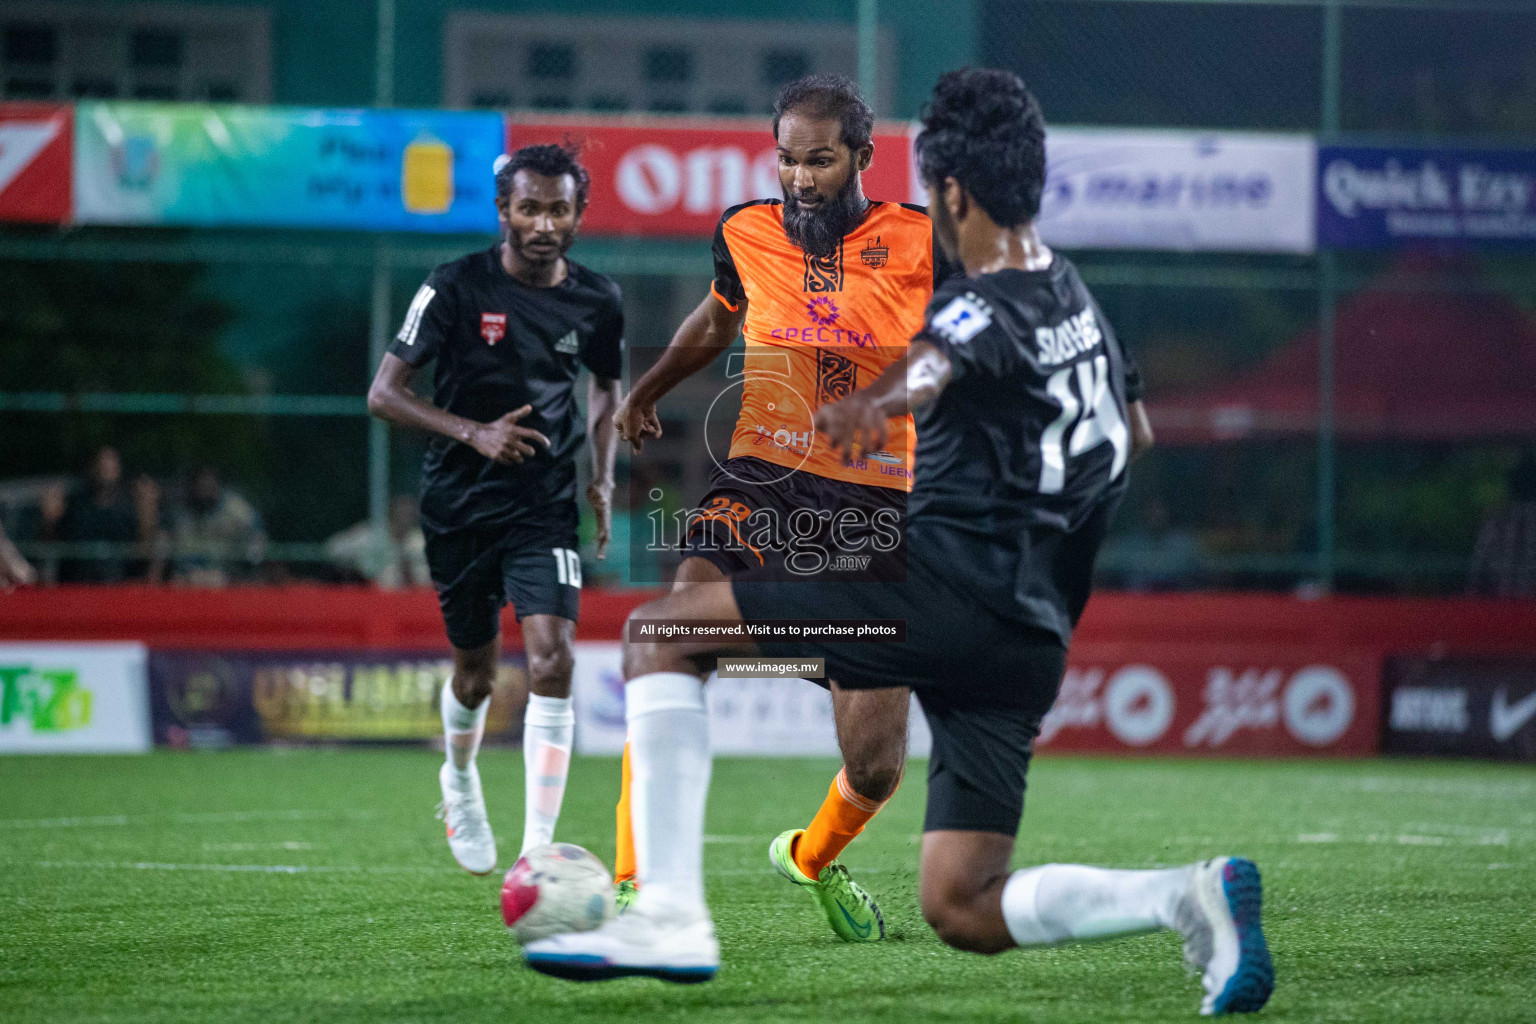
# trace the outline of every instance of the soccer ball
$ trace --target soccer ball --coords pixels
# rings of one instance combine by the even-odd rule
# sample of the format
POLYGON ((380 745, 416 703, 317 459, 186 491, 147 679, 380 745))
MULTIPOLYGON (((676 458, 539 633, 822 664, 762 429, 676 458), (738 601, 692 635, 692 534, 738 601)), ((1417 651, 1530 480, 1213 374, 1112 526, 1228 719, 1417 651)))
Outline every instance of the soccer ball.
POLYGON ((598 858, 580 846, 566 843, 555 843, 534 848, 521 857, 505 876, 501 892, 502 918, 516 939, 524 944, 557 934, 595 929, 614 916, 613 878, 598 858))

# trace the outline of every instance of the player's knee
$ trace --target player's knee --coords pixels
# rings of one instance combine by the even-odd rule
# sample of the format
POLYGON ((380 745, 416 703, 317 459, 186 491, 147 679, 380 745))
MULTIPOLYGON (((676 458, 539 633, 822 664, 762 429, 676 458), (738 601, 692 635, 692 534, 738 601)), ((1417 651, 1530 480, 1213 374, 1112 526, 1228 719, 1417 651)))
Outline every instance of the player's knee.
POLYGON ((1001 938, 988 926, 984 915, 979 913, 974 901, 959 893, 931 894, 924 892, 921 901, 921 907, 924 918, 940 940, 952 948, 985 955, 992 955, 1009 948, 1009 942, 1001 938))
POLYGON ((678 657, 676 645, 635 638, 632 623, 666 616, 662 608, 664 601, 653 601, 639 607, 631 612, 625 624, 623 648, 623 670, 626 681, 651 673, 675 671, 691 671, 692 667, 678 657))
POLYGON ((492 693, 495 675, 496 664, 493 660, 477 659, 457 659, 455 665, 452 686, 456 698, 466 707, 476 707, 492 693))
POLYGON ((531 684, 535 692, 542 696, 568 696, 574 661, 571 644, 562 642, 543 650, 530 650, 528 654, 528 668, 531 684))
POLYGON ((881 750, 870 756, 853 759, 845 762, 844 771, 849 785, 858 795, 872 801, 883 802, 894 794, 901 780, 903 763, 900 751, 893 757, 887 750, 881 750))

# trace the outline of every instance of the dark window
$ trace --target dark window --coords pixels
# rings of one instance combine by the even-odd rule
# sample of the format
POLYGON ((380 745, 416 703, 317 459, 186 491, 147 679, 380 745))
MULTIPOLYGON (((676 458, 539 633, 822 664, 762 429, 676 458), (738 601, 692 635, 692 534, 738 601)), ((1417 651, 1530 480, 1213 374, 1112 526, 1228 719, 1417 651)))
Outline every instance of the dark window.
POLYGON ((1049 122, 1130 126, 1292 129, 1316 129, 1320 103, 1322 12, 1317 4, 1080 2, 1063 3, 1052 0, 980 0, 977 64, 1018 72, 1038 99, 1049 122))
POLYGON ((131 44, 131 63, 137 67, 172 68, 180 66, 183 62, 184 39, 181 34, 162 30, 138 30, 133 33, 131 44))
POLYGON ((804 53, 797 51, 770 51, 762 55, 761 72, 764 84, 771 86, 779 86, 802 77, 810 72, 810 61, 804 53))
POLYGON ((5 28, 3 49, 6 62, 40 64, 52 63, 56 59, 57 45, 57 32, 52 27, 35 25, 13 24, 5 28))
POLYGON ((626 97, 613 95, 599 95, 591 97, 588 103, 588 109, 603 112, 620 112, 627 111, 630 106, 629 101, 626 97))
POLYGON ((178 99, 177 92, 174 86, 166 84, 140 84, 134 88, 133 93, 134 98, 142 100, 159 101, 173 101, 178 99))
POLYGON ((478 108, 507 108, 513 106, 511 94, 496 92, 481 92, 474 95, 471 101, 471 106, 478 108))
POLYGON ((118 94, 117 83, 111 79, 100 77, 80 76, 75 79, 71 88, 71 95, 77 98, 92 99, 106 99, 115 98, 118 94))
POLYGON ((645 77, 649 82, 666 83, 688 83, 693 77, 693 56, 691 50, 675 47, 655 47, 647 50, 645 56, 645 77))
POLYGON ((8 98, 24 100, 35 100, 52 98, 54 93, 54 86, 52 81, 44 79, 17 77, 6 79, 4 87, 4 95, 8 98))
POLYGON ((527 63, 527 73, 530 78, 552 80, 562 80, 576 77, 576 58, 574 45, 558 43, 536 43, 529 47, 527 63))
POLYGON ((738 97, 720 97, 711 101, 708 108, 711 113, 726 115, 742 115, 748 113, 748 106, 744 98, 738 97))
POLYGON ((572 102, 569 96, 556 94, 535 95, 530 104, 533 109, 554 110, 565 110, 571 108, 572 102))
POLYGON ((664 113, 680 113, 687 112, 688 108, 687 102, 681 99, 670 98, 654 100, 648 105, 648 109, 653 112, 664 113))

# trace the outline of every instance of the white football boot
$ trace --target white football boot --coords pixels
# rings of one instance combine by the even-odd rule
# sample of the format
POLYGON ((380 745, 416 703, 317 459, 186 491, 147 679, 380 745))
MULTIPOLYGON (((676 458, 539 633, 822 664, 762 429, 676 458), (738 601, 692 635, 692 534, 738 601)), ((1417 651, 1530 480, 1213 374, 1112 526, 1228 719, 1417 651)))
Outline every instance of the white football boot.
POLYGON ((487 874, 496 867, 497 852, 493 833, 489 825, 477 768, 472 764, 468 770, 469 786, 461 788, 455 780, 453 768, 445 762, 440 770, 441 803, 437 807, 437 817, 445 822, 448 843, 453 856, 461 867, 477 876, 487 874))
POLYGON ((719 946, 708 914, 672 917, 647 911, 639 900, 625 913, 595 930, 560 934, 523 946, 525 960, 534 970, 559 978, 576 981, 595 981, 628 976, 648 976, 675 983, 696 983, 711 980, 719 968, 719 946))
POLYGON ((1274 969, 1261 924, 1261 881, 1258 869, 1250 860, 1222 857, 1195 864, 1188 887, 1176 909, 1176 928, 1184 937, 1184 959, 1201 973, 1205 992, 1200 1011, 1202 1015, 1255 1012, 1265 1005, 1274 987, 1274 969))

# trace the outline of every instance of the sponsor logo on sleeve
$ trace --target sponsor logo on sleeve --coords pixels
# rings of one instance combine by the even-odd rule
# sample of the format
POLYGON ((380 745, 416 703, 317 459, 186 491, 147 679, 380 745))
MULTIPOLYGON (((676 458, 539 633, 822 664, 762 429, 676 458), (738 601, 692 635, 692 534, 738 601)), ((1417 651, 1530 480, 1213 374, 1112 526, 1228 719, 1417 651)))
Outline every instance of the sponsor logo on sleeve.
POLYGON ((930 325, 933 330, 953 344, 959 345, 967 343, 977 334, 986 328, 992 321, 992 312, 988 304, 973 292, 968 292, 963 296, 953 299, 934 316, 930 325))

